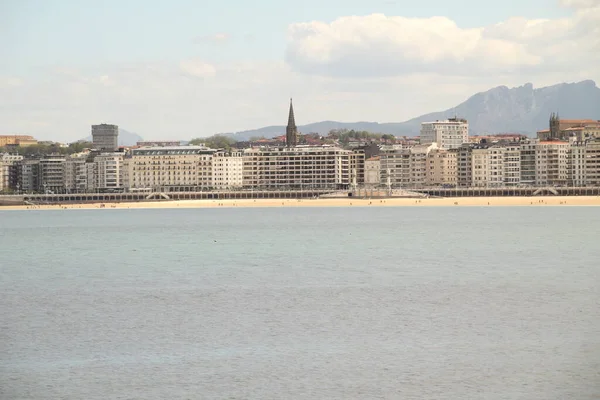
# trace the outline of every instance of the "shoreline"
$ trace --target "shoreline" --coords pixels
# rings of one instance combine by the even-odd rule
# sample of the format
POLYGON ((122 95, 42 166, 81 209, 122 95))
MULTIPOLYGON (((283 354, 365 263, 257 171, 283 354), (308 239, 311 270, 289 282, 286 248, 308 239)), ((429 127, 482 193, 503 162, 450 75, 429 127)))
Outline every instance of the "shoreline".
POLYGON ((238 199, 216 200, 182 200, 99 203, 77 203, 34 205, 12 205, 0 206, 0 211, 27 210, 91 209, 136 209, 201 208, 239 208, 310 207, 420 207, 455 206, 459 207, 478 206, 494 207, 511 206, 600 206, 600 196, 539 196, 527 197, 507 196, 505 197, 467 197, 445 198, 425 198, 421 199, 409 198, 376 198, 372 199, 354 198, 283 199, 238 199))

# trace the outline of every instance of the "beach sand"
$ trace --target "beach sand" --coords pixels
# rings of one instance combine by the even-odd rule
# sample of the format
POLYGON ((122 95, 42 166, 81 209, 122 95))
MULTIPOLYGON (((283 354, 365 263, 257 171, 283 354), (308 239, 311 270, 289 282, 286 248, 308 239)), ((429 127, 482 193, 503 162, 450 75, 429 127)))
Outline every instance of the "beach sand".
POLYGON ((215 208, 248 207, 391 207, 406 206, 417 207, 440 206, 534 206, 600 206, 600 196, 536 196, 534 197, 473 197, 416 199, 412 198, 361 199, 355 198, 289 199, 249 199, 154 201, 110 203, 86 203, 76 204, 70 203, 58 205, 14 206, 1 206, 0 210, 81 209, 140 209, 163 208, 215 208))

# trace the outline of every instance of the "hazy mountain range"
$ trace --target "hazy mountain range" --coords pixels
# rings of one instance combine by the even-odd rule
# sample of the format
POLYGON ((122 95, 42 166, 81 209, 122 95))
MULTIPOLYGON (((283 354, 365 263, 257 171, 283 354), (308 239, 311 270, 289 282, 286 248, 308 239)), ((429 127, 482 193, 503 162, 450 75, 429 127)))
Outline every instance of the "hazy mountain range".
MULTIPOLYGON (((518 133, 534 136, 537 130, 547 129, 550 112, 558 112, 563 119, 593 119, 600 120, 600 90, 592 79, 576 83, 563 83, 536 89, 529 83, 519 87, 511 88, 501 86, 473 95, 461 104, 446 110, 422 115, 404 122, 393 123, 359 122, 348 123, 333 121, 325 121, 298 126, 299 132, 327 134, 331 130, 341 128, 398 135, 416 136, 419 132, 421 122, 440 120, 456 116, 468 119, 470 127, 470 134, 475 135, 487 133, 518 133)), ((263 127, 258 129, 226 134, 240 141, 262 136, 269 138, 285 134, 285 125, 263 127)))
MULTIPOLYGON (((373 122, 352 122, 324 121, 298 126, 299 132, 326 134, 333 129, 349 129, 402 136, 415 136, 419 134, 421 122, 440 120, 456 116, 468 119, 470 127, 470 134, 475 135, 487 133, 518 133, 534 136, 537 130, 547 129, 550 113, 558 112, 563 119, 591 119, 600 120, 600 90, 592 79, 575 83, 563 83, 536 89, 529 83, 519 87, 511 88, 501 86, 473 95, 461 104, 446 110, 422 115, 404 122, 381 123, 373 122)), ((271 138, 285 133, 285 125, 279 125, 233 133, 223 133, 240 142, 255 137, 271 138)), ((139 135, 119 128, 119 145, 126 146, 134 145, 144 139, 139 135)), ((91 135, 84 140, 91 140, 91 135)))

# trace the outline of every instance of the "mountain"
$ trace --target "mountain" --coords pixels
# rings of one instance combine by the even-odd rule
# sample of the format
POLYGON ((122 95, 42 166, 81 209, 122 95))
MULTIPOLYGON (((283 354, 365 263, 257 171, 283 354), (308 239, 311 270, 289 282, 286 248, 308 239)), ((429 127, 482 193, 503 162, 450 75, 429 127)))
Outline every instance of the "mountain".
MULTIPOLYGON (((441 120, 456 116, 468 119, 470 128, 470 134, 474 135, 488 133, 519 133, 534 136, 537 130, 547 129, 550 113, 558 112, 561 117, 567 119, 593 119, 600 120, 600 90, 592 79, 575 83, 563 83, 536 89, 529 83, 519 87, 511 88, 501 86, 475 94, 462 103, 446 110, 422 115, 404 122, 394 123, 360 122, 348 123, 332 121, 325 121, 299 126, 299 132, 327 134, 332 129, 348 129, 361 130, 385 134, 415 136, 419 134, 421 122, 441 120)), ((234 133, 225 134, 239 141, 262 136, 269 138, 285 134, 285 126, 281 125, 234 133)))
MULTIPOLYGON (((134 146, 139 141, 145 141, 142 137, 135 133, 130 132, 126 130, 119 128, 118 145, 121 146, 134 146)), ((81 140, 90 142, 93 140, 91 135, 81 140)))

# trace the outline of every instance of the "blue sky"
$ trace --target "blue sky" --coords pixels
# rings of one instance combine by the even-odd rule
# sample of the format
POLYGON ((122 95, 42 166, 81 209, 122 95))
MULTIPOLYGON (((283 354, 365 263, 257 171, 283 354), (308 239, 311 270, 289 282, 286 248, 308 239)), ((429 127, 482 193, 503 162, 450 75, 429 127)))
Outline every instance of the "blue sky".
MULTIPOLYGON (((448 42, 461 47, 471 29, 489 27, 517 16, 525 20, 582 18, 581 8, 568 8, 552 0, 485 2, 472 0, 370 1, 351 0, 259 1, 251 2, 236 0, 213 2, 182 0, 177 1, 135 0, 75 1, 5 0, 0 2, 0 95, 4 96, 3 104, 11 110, 0 116, 6 123, 0 134, 16 131, 67 140, 81 136, 79 132, 96 121, 116 118, 119 125, 152 138, 211 134, 216 132, 258 128, 254 124, 280 124, 280 113, 290 93, 306 104, 303 123, 324 119, 396 121, 453 105, 476 91, 503 84, 510 85, 533 81, 537 86, 561 80, 595 79, 584 70, 572 75, 553 67, 553 74, 529 73, 491 73, 468 80, 463 75, 417 62, 420 70, 402 71, 396 66, 380 75, 389 75, 389 81, 382 80, 373 65, 353 67, 352 56, 363 54, 381 65, 390 64, 381 53, 402 57, 410 43, 402 43, 401 36, 411 34, 410 21, 421 21, 417 29, 436 30, 436 21, 425 20, 436 15, 453 21, 464 34, 456 30, 440 34, 442 39, 454 32, 456 39, 448 42), (415 90, 413 102, 398 105, 397 111, 383 107, 398 90, 415 90), (148 107, 169 111, 178 122, 169 122, 166 115, 155 121, 156 113, 131 104, 135 98, 149 99, 148 107), (437 85, 442 79, 445 90, 433 99, 419 98, 414 83, 420 81, 421 90, 437 85), (391 88, 389 93, 382 89, 379 103, 370 101, 368 107, 360 102, 361 87, 372 93, 374 87, 391 88), (374 20, 360 19, 372 14, 383 14, 392 23, 366 27, 374 20), (236 118, 225 116, 222 106, 231 102, 240 113, 236 118), (206 116, 186 117, 183 108, 192 110, 205 109, 206 116), (273 113, 257 111, 254 103, 266 100, 273 113), (57 95, 62 99, 55 104, 29 100, 33 97, 49 99, 57 95), (203 118, 205 129, 194 131, 185 127, 199 122, 203 118), (123 68, 140 68, 140 74, 124 75, 123 68), (344 45, 355 45, 354 52, 339 53, 344 45), (381 45, 383 50, 371 56, 364 52, 381 45), (361 18, 337 24, 331 23, 350 16, 361 18), (180 74, 187 74, 196 80, 183 82, 180 74), (66 119, 67 133, 56 127, 66 119), (411 75, 426 70, 429 78, 411 75), (150 101, 150 96, 165 93, 160 99, 150 101), (149 86, 156 87, 152 93, 142 92, 149 86), (346 72, 338 68, 344 63, 350 66, 346 72), (168 126, 177 126, 178 133, 171 133, 168 126), (409 22, 391 20, 396 17, 405 17, 409 22), (265 92, 257 101, 257 91, 265 92), (294 24, 314 23, 308 27, 294 24)), ((546 54, 530 54, 538 45, 513 38, 514 44, 503 49, 511 58, 525 60, 523 65, 543 64, 546 54)), ((421 48, 424 55, 437 43, 430 41, 421 48)), ((523 37, 540 36, 538 32, 523 29, 523 37)), ((475 57, 465 53, 460 59, 466 63, 475 57)), ((561 0, 567 2, 598 2, 594 0, 561 0)), ((582 46, 582 53, 594 49, 589 47, 582 46)))
POLYGON ((211 61, 219 62, 240 59, 280 59, 285 49, 286 30, 289 24, 314 20, 331 21, 342 15, 363 15, 378 13, 411 17, 448 16, 464 28, 487 25, 518 15, 530 18, 552 18, 570 13, 549 1, 540 0, 491 2, 474 0, 368 1, 361 0, 245 1, 201 1, 185 0, 173 1, 111 0, 95 1, 65 0, 61 1, 5 0, 0 3, 1 32, 0 40, 4 61, 0 67, 3 71, 12 72, 50 65, 86 66, 92 64, 128 61, 166 60, 198 55, 211 61), (217 46, 199 43, 193 39, 221 32, 232 36, 227 46, 217 46))

